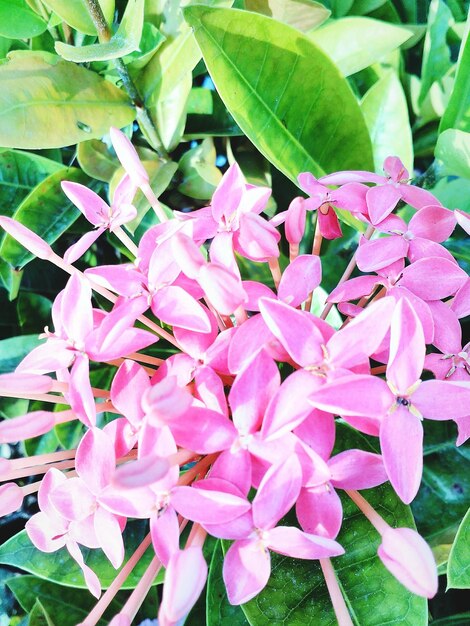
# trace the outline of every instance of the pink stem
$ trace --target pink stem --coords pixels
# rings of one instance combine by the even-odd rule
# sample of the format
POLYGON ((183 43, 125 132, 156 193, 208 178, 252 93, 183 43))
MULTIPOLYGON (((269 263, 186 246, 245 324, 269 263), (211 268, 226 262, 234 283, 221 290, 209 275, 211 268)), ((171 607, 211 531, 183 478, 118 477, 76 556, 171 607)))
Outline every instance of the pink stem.
POLYGON ((345 490, 347 494, 353 501, 378 532, 381 535, 391 526, 383 519, 367 501, 365 498, 356 491, 349 490, 345 490))
POLYGON ((272 257, 268 260, 269 268, 270 270, 273 278, 276 289, 278 288, 281 278, 281 272, 278 258, 274 257, 272 257))
POLYGON ((106 609, 112 601, 119 590, 151 543, 151 536, 150 532, 126 563, 90 613, 80 626, 95 626, 102 616, 106 609))
POLYGON ((353 623, 343 597, 332 565, 330 559, 326 558, 324 559, 320 559, 320 563, 331 600, 338 624, 338 626, 353 626, 353 623))

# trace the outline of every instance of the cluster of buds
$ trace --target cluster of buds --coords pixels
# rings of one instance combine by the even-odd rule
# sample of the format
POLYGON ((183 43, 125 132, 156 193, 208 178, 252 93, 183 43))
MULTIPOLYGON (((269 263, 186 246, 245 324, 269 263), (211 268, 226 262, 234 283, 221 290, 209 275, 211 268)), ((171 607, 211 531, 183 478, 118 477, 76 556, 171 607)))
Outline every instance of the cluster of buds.
POLYGON ((82 624, 94 626, 137 561, 151 543, 156 554, 144 577, 112 624, 130 624, 161 566, 166 572, 158 618, 161 626, 175 625, 190 611, 204 587, 208 569, 202 551, 206 535, 232 541, 224 559, 223 577, 231 604, 244 604, 264 589, 271 574, 270 551, 298 559, 319 559, 340 625, 352 624, 329 560, 345 551, 336 540, 344 517, 337 490, 344 490, 383 537, 378 554, 389 571, 412 592, 430 598, 437 592, 437 570, 429 547, 413 529, 391 528, 358 492, 389 481, 404 504, 412 502, 420 485, 423 461, 423 419, 457 421, 460 445, 470 434, 470 358, 468 346, 462 347, 460 319, 470 314, 470 279, 442 244, 458 224, 468 231, 468 216, 445 208, 430 192, 407 184, 409 176, 398 157, 385 159, 384 176, 362 171, 339 172, 317 179, 307 172, 299 175, 299 184, 309 197, 294 199, 289 208, 269 221, 263 217, 271 190, 248 184, 236 163, 228 168, 208 207, 167 219, 150 187, 149 179, 132 145, 120 131, 112 129, 113 145, 127 172, 115 192, 111 207, 92 191, 77 183, 63 182, 64 192, 94 226, 60 258, 45 241, 14 220, 2 216, 0 226, 37 256, 49 260, 71 275, 65 288, 56 298, 52 310, 53 330, 46 329, 43 342, 22 360, 15 372, 0 376, 0 395, 70 406, 67 410, 39 410, 0 423, 0 443, 12 443, 49 432, 55 425, 79 419, 85 431, 77 448, 40 456, 0 461, 0 515, 18 510, 25 496, 37 492, 39 510, 25 525, 36 548, 49 553, 65 547, 81 568, 89 591, 100 599, 100 580, 84 561, 80 547, 101 548, 116 569, 124 560, 123 530, 128 518, 149 519, 150 533, 82 624), (357 250, 319 317, 311 312, 312 295, 322 281, 321 241, 343 236, 335 209, 345 210, 366 226, 357 250), (82 272, 72 265, 108 229, 127 247, 133 262, 91 268, 82 272), (140 187, 161 220, 135 244, 122 227, 137 214, 131 202, 140 187), (380 454, 353 448, 333 455, 338 418, 360 432, 380 439, 380 454), (239 257, 267 265, 272 276, 272 286, 240 277, 239 257), (90 364, 106 364, 114 374, 109 389, 95 388, 90 381, 90 364), (308 211, 317 215, 312 254, 299 254, 308 211), (162 360, 145 351, 160 339, 173 346, 171 356, 162 360), (289 244, 289 263, 281 272, 279 247, 281 223, 289 244), (393 212, 402 200, 416 211, 408 224, 393 212), (342 314, 342 323, 334 327, 326 320, 333 306, 342 314), (111 304, 106 310, 93 307, 93 291, 111 304), (294 508, 298 524, 285 526, 282 519, 294 508), (19 485, 16 479, 44 474, 41 481, 19 485), (102 421, 105 413, 116 419, 102 421))

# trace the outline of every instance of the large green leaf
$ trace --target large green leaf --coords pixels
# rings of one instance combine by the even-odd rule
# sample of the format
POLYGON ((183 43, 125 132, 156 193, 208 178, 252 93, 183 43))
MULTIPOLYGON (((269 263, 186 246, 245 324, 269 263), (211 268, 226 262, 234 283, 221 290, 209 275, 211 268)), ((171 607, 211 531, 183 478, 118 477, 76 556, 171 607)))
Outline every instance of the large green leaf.
POLYGON ((59 41, 55 43, 55 49, 57 53, 67 60, 82 63, 114 59, 124 56, 138 50, 143 28, 144 10, 144 0, 128 0, 125 12, 118 30, 111 38, 109 42, 104 43, 92 44, 79 47, 64 43, 59 41))
POLYGON ((460 51, 456 77, 452 93, 440 124, 439 131, 441 132, 449 128, 454 128, 470 132, 470 8, 464 36, 463 38, 460 51))
POLYGON ((372 142, 374 154, 375 172, 383 173, 383 163, 385 158, 392 155, 398 155, 410 172, 413 168, 413 146, 412 135, 410 127, 406 97, 398 77, 394 71, 390 70, 387 74, 371 87, 364 97, 361 103, 361 108, 368 126, 372 142))
POLYGON ((26 335, 4 339, 0 341, 0 374, 11 372, 15 369, 22 359, 33 349, 39 345, 40 341, 38 338, 37 334, 33 335, 26 335))
POLYGON ((199 138, 210 136, 226 136, 241 135, 242 132, 226 109, 216 91, 201 87, 194 87, 190 93, 187 108, 187 119, 185 131, 185 136, 188 139, 199 138))
POLYGON ((29 619, 28 626, 54 626, 54 624, 50 617, 48 613, 42 604, 39 599, 37 599, 30 613, 29 619))
MULTIPOLYGON (((0 562, 23 570, 38 577, 64 586, 82 589, 86 587, 80 568, 64 548, 52 553, 45 553, 40 551, 33 546, 25 531, 21 531, 0 546, 0 562)), ((119 570, 116 571, 100 549, 93 550, 81 547, 81 551, 87 564, 97 575, 103 588, 108 588, 116 576, 119 570)), ((123 534, 125 549, 125 563, 142 542, 148 530, 146 524, 141 521, 128 522, 123 534)), ((122 586, 122 589, 134 589, 154 556, 151 546, 139 561, 134 569, 122 586)))
POLYGON ((0 94, 0 144, 4 146, 31 149, 60 147, 103 136, 112 125, 121 127, 131 122, 136 114, 126 94, 92 71, 63 60, 54 55, 42 52, 15 51, 9 53, 7 62, 0 66, 0 80, 2 87, 0 94))
MULTIPOLYGON (((61 626, 75 626, 83 621, 93 608, 97 600, 87 591, 81 591, 73 589, 68 589, 33 576, 26 575, 8 579, 7 584, 24 610, 27 612, 34 611, 38 599, 45 613, 57 624, 61 626)), ((103 617, 96 623, 100 626, 106 626, 114 615, 120 611, 122 604, 118 600, 114 599, 103 617)), ((44 620, 43 625, 48 623, 44 620)))
MULTIPOLYGON (((91 35, 96 35, 96 30, 93 23, 84 0, 43 0, 45 4, 65 21, 69 25, 83 33, 91 35)), ((115 4, 115 0, 99 0, 99 3, 108 22, 112 22, 114 13, 115 4)))
POLYGON ((115 171, 121 167, 117 157, 113 156, 105 143, 96 139, 82 142, 77 146, 77 158, 80 165, 84 172, 91 177, 104 182, 109 182, 115 171))
POLYGON ((441 161, 445 168, 445 173, 455 176, 456 175, 470 179, 470 132, 465 132, 460 130, 448 129, 439 135, 435 150, 435 157, 441 161))
MULTIPOLYGON (((81 215, 77 208, 67 199, 60 186, 61 181, 65 180, 89 185, 89 178, 80 170, 76 168, 62 168, 42 181, 23 201, 12 216, 33 231, 50 244, 57 240, 74 222, 81 215)), ((12 266, 16 268, 21 268, 34 258, 33 254, 28 251, 10 236, 6 235, 0 247, 0 256, 12 266)))
POLYGON ((354 96, 334 64, 306 37, 294 29, 264 16, 231 9, 208 9, 198 5, 185 9, 185 17, 193 27, 209 71, 220 95, 236 122, 258 149, 279 169, 295 182, 299 172, 310 171, 316 175, 341 169, 367 169, 372 167, 371 145, 364 119, 354 96))
POLYGON ((309 0, 245 0, 245 9, 260 13, 268 16, 297 28, 304 32, 317 27, 327 19, 331 13, 323 4, 309 0))
POLYGON ((37 36, 44 32, 47 28, 47 23, 28 6, 24 0, 0 0, 0 36, 16 39, 24 39, 37 36))
POLYGON ((448 587, 461 589, 470 588, 470 508, 466 514, 460 525, 449 556, 447 572, 448 582, 448 587))
POLYGON ((49 175, 63 168, 61 164, 54 161, 35 154, 12 150, 6 150, 0 154, 0 210, 3 215, 12 215, 15 211, 22 200, 45 178, 49 175))
POLYGON ((452 542, 460 522, 466 513, 470 503, 470 452, 466 446, 455 447, 456 431, 455 425, 449 422, 433 422, 429 420, 424 422, 425 434, 424 466, 421 486, 417 496, 412 504, 412 508, 418 530, 432 546, 436 546, 452 542))
POLYGON ((413 33, 408 29, 385 22, 364 17, 348 17, 338 20, 332 20, 308 35, 336 64, 344 75, 348 76, 361 70, 376 62, 382 57, 394 50, 410 38, 413 33))
POLYGON ((149 105, 154 106, 158 100, 166 98, 188 73, 192 71, 200 59, 201 55, 191 30, 183 23, 178 34, 168 38, 158 49, 144 69, 135 76, 137 84, 149 105))
POLYGON ((452 65, 446 39, 448 30, 453 21, 452 13, 443 0, 432 0, 429 10, 427 30, 424 44, 423 59, 421 75, 421 88, 419 98, 419 103, 422 104, 433 83, 442 79, 452 65))

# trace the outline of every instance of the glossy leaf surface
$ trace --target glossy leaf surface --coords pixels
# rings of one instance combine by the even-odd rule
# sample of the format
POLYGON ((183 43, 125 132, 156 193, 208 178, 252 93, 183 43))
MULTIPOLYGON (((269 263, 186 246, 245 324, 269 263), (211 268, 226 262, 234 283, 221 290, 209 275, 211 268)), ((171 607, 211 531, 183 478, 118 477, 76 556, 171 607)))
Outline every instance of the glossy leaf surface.
POLYGON ((316 175, 337 169, 361 169, 371 164, 370 141, 363 117, 349 87, 330 60, 306 37, 294 29, 263 16, 235 10, 215 9, 193 6, 185 10, 186 19, 193 26, 207 66, 219 93, 236 122, 258 149, 279 169, 294 181, 300 172, 310 171, 316 175))

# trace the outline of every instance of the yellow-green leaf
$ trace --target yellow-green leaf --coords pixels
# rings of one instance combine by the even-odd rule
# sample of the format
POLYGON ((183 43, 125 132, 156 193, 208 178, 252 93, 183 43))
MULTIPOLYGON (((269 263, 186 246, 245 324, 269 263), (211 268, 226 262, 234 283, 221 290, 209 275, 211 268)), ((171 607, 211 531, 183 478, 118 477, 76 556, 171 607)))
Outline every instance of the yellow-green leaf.
POLYGON ((61 147, 98 137, 108 132, 110 126, 124 127, 135 118, 135 111, 126 94, 94 72, 61 59, 54 55, 42 52, 15 51, 9 53, 7 61, 0 66, 0 144, 6 147, 33 149, 61 147))

